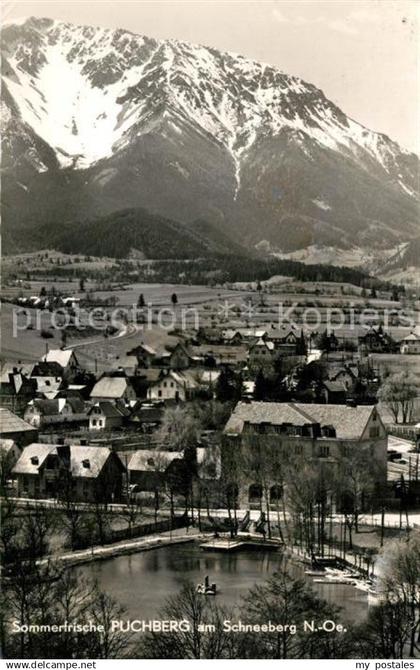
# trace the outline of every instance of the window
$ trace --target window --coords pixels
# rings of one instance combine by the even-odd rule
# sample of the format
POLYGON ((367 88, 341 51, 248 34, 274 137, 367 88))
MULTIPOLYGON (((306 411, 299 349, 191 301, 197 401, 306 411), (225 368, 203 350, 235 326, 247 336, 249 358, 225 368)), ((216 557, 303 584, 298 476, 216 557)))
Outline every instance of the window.
POLYGON ((270 503, 275 503, 279 501, 281 499, 282 495, 282 487, 278 485, 275 485, 270 488, 270 503))
POLYGON ((296 455, 302 455, 303 453, 303 445, 299 444, 296 444, 294 450, 296 455))
POLYGON ((160 390, 158 390, 158 397, 162 397, 162 391, 160 390))
POLYGON ((170 382, 170 387, 173 388, 174 386, 174 382, 170 382))
POLYGON ((369 436, 370 438, 374 438, 379 437, 380 433, 380 431, 379 426, 371 426, 369 430, 369 436))
POLYGON ((349 457, 351 456, 351 448, 348 446, 344 446, 343 451, 344 456, 348 458, 349 457))
POLYGON ((167 383, 165 380, 163 383, 163 387, 166 388, 167 387, 167 383))
POLYGON ((262 496, 262 488, 259 484, 254 484, 249 487, 249 502, 258 502, 261 500, 262 496))
POLYGON ((92 420, 92 425, 95 426, 97 425, 97 420, 95 419, 92 420))
POLYGON ((321 457, 329 457, 330 453, 330 447, 328 446, 320 446, 319 455, 321 457))

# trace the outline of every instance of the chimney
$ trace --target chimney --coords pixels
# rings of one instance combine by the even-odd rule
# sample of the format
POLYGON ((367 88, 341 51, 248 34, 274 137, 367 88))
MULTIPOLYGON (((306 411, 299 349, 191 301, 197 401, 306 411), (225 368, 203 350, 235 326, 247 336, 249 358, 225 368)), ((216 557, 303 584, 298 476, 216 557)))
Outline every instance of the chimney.
POLYGON ((30 460, 31 460, 31 464, 35 465, 39 465, 39 460, 38 456, 32 456, 30 460))
POLYGON ((83 459, 82 462, 83 467, 87 469, 90 469, 90 460, 88 459, 83 459))
POLYGON ((80 441, 80 446, 87 446, 88 444, 88 440, 85 438, 81 438, 80 441))

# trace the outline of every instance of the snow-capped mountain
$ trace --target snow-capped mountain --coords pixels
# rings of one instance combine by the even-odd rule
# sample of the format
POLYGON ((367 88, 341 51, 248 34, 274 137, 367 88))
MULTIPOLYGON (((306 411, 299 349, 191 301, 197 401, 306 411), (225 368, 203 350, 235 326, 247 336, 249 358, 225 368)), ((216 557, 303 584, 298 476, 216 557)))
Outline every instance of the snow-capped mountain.
POLYGON ((266 239, 271 248, 289 250, 315 243, 349 246, 357 235, 358 244, 385 243, 408 239, 418 234, 418 158, 400 148, 396 143, 349 118, 316 87, 275 68, 237 55, 173 40, 161 41, 123 31, 71 25, 49 19, 32 19, 2 29, 2 129, 5 241, 17 248, 26 243, 19 231, 34 225, 110 213, 123 207, 142 206, 162 215, 187 222, 201 218, 223 226, 230 236, 255 245, 266 239))

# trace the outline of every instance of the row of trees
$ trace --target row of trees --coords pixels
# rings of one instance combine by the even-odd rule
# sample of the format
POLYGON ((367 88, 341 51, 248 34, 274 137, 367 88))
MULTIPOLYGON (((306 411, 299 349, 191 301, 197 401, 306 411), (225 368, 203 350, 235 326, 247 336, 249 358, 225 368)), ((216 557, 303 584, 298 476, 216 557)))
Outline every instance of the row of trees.
POLYGON ((122 617, 125 611, 111 596, 100 590, 96 583, 85 580, 73 569, 65 569, 52 561, 38 562, 34 560, 17 558, 13 567, 13 572, 3 579, 0 612, 0 636, 3 658, 122 658, 130 654, 130 635, 119 635, 111 629, 111 622, 122 617), (67 623, 87 626, 87 629, 76 631, 68 628, 55 633, 51 626, 62 626, 67 623), (93 625, 96 630, 88 630, 93 625))
POLYGON ((226 442, 223 449, 223 461, 221 490, 224 497, 223 504, 233 516, 239 505, 239 491, 248 490, 248 484, 252 482, 256 492, 254 503, 265 515, 268 537, 274 536, 270 514, 274 509, 277 513, 276 533, 286 545, 300 545, 311 555, 317 554, 324 555, 326 546, 336 542, 330 516, 336 507, 344 514, 349 549, 353 548, 353 532, 358 530, 359 519, 374 491, 373 482, 378 479, 378 466, 370 446, 350 450, 343 455, 338 466, 328 462, 314 463, 302 453, 296 453, 288 441, 282 444, 276 436, 271 439, 250 433, 239 448, 235 440, 226 442))
MULTIPOLYGON (((137 306, 140 310, 146 306, 146 301, 143 293, 140 293, 137 302, 137 306)), ((178 303, 178 297, 176 293, 172 293, 170 299, 173 306, 174 308, 178 303)))

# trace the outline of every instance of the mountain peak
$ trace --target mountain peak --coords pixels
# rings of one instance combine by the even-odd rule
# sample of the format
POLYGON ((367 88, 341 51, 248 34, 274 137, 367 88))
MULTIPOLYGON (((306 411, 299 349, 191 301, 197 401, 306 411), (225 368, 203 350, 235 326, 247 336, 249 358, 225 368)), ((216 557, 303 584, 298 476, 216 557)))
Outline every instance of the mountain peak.
MULTIPOLYGON (((210 199, 205 182, 215 180, 217 171, 226 176, 217 187, 228 205, 212 204, 209 210, 218 218, 243 216, 240 200, 253 197, 244 188, 254 191, 258 186, 249 182, 249 165, 259 166, 255 178, 265 183, 272 169, 281 170, 281 176, 270 180, 271 219, 284 223, 296 205, 291 181, 322 163, 343 165, 347 174, 361 183, 366 175, 376 184, 384 183, 401 198, 415 199, 417 191, 418 160, 385 136, 371 131, 348 117, 316 87, 275 67, 235 54, 176 40, 159 40, 125 31, 88 26, 78 26, 45 18, 30 18, 17 25, 10 24, 3 29, 3 40, 4 140, 6 164, 38 173, 46 172, 60 177, 60 170, 91 171, 98 173, 94 187, 109 185, 118 164, 129 159, 141 191, 150 192, 142 165, 162 154, 162 169, 177 186, 183 217, 189 209, 187 192, 192 181, 199 179, 203 210, 194 203, 192 216, 206 218, 210 199)), ((313 202, 331 202, 330 188, 326 187, 322 193, 312 193, 300 226, 312 230, 319 218, 331 218, 333 209, 322 209, 313 202)), ((369 215, 369 230, 374 231, 381 220, 372 210, 369 215)), ((251 209, 260 207, 254 197, 251 209)), ((133 196, 133 206, 141 204, 133 196)))

